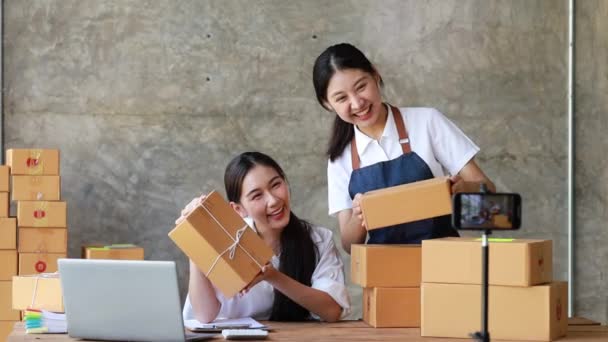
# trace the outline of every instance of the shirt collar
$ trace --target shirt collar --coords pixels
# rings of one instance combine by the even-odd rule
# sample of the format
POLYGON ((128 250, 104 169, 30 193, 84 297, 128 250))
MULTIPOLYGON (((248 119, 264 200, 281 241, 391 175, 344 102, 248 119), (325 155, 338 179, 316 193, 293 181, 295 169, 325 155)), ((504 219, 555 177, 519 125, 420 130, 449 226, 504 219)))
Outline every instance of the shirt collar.
MULTIPOLYGON (((382 134, 382 138, 389 138, 398 140, 398 134, 391 107, 387 105, 388 108, 387 113, 387 118, 384 129, 382 134)), ((356 125, 354 125, 355 139, 359 153, 361 156, 369 145, 374 139, 368 136, 364 133, 360 131, 356 125)))

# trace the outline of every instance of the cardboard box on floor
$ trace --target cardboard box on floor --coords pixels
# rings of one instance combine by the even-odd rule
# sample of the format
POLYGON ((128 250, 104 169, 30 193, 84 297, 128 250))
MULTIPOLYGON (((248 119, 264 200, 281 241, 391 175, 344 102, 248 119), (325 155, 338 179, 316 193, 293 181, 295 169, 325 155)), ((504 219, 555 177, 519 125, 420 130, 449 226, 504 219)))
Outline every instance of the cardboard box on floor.
POLYGON ((9 188, 10 182, 10 176, 9 178, 10 172, 10 167, 6 165, 0 165, 0 192, 9 192, 10 190, 10 186, 9 188))
MULTIPOLYGON (((489 285, 529 286, 551 282, 553 277, 552 266, 552 240, 505 239, 490 239, 489 252, 489 285)), ((482 252, 480 239, 470 238, 440 238, 442 239, 423 240, 422 245, 422 283, 444 283, 481 284, 482 272, 482 252)))
POLYGON ((420 287, 404 288, 363 288, 363 320, 368 324, 376 328, 389 327, 420 327, 420 287))
POLYGON ((11 167, 11 175, 59 175, 59 150, 53 149, 8 149, 6 152, 6 164, 11 167))
POLYGON ((12 186, 11 199, 14 201, 57 201, 61 199, 61 185, 60 176, 42 176, 20 175, 14 175, 12 178, 12 186))
POLYGON ((19 253, 19 260, 18 275, 33 275, 41 273, 53 273, 58 271, 58 267, 57 260, 60 258, 65 258, 67 257, 66 253, 46 253, 40 252, 38 253, 19 253))
MULTIPOLYGON (((567 282, 554 282, 549 284, 529 287, 497 286, 489 286, 489 331, 492 339, 550 341, 565 335, 568 327, 568 313, 567 282)), ((470 333, 480 330, 481 320, 481 285, 423 283, 421 289, 422 306, 421 313, 421 336, 430 337, 443 337, 468 338, 470 333)))
POLYGON ((12 292, 12 308, 18 310, 24 310, 31 307, 37 309, 41 309, 49 311, 60 312, 64 312, 63 299, 59 274, 55 273, 53 274, 29 275, 13 277, 12 292), (34 294, 34 289, 37 292, 34 294))
POLYGON ((19 227, 38 227, 61 228, 67 227, 67 205, 65 201, 19 201, 17 204, 17 222, 19 227))
POLYGON ((223 294, 228 298, 232 297, 249 284, 273 255, 272 251, 256 233, 253 229, 249 228, 243 220, 217 192, 213 191, 206 197, 201 206, 192 211, 185 220, 175 227, 168 235, 177 245, 198 267, 223 294), (239 244, 235 245, 236 236, 238 231, 242 232, 239 244), (230 253, 229 248, 234 245, 234 254, 230 253))
POLYGON ((6 218, 0 218, 0 250, 5 249, 11 249, 15 250, 17 245, 16 243, 17 233, 16 222, 16 218, 12 217, 6 218))
POLYGON ((0 321, 17 321, 21 319, 19 310, 14 310, 12 307, 12 281, 0 281, 0 321))
POLYGON ((352 282, 363 287, 419 287, 421 282, 421 250, 420 245, 373 245, 353 244, 351 247, 351 278, 352 282))
POLYGON ((0 281, 7 280, 11 280, 13 276, 17 274, 17 250, 0 250, 0 281))
POLYGON ((364 220, 367 230, 371 230, 408 222, 412 222, 444 215, 452 214, 451 191, 450 180, 446 177, 441 177, 372 191, 365 193, 361 199, 361 207, 364 220))
POLYGON ((19 253, 36 253, 40 252, 47 253, 67 253, 67 229, 63 228, 41 228, 21 227, 17 229, 19 233, 18 238, 18 249, 19 253))
POLYGON ((82 258, 87 259, 103 259, 126 260, 144 260, 144 248, 129 244, 114 244, 112 245, 90 245, 82 247, 82 258))
POLYGON ((9 193, 7 192, 0 192, 0 217, 9 217, 9 193))
POLYGON ((7 341, 10 334, 13 330, 14 328, 14 324, 18 321, 0 321, 0 341, 7 341))

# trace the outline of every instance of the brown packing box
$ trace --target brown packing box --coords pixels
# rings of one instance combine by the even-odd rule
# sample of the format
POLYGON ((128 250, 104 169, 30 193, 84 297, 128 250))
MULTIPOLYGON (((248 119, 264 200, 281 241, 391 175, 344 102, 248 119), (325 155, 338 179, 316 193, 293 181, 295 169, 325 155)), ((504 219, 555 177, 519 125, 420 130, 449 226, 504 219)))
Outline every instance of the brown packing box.
MULTIPOLYGON (((568 316, 567 309, 568 303, 566 282, 554 282, 549 284, 530 287, 489 286, 489 331, 492 339, 551 341, 565 335, 568 327, 568 316)), ((422 306, 421 313, 421 336, 467 338, 471 332, 480 331, 481 319, 481 285, 459 284, 445 284, 423 283, 421 289, 422 306)))
POLYGON ((16 218, 12 217, 13 218, 0 218, 0 249, 16 249, 16 239, 17 235, 16 228, 16 218))
POLYGON ((19 227, 42 227, 63 228, 67 227, 67 205, 65 201, 58 201, 54 202, 46 201, 19 201, 17 204, 17 221, 19 227))
POLYGON ((0 321, 16 321, 20 320, 20 312, 17 310, 13 310, 11 303, 12 303, 12 281, 0 281, 0 321))
POLYGON ((213 191, 206 197, 201 206, 192 211, 185 220, 172 230, 168 235, 178 246, 209 278, 212 283, 228 298, 232 297, 249 284, 260 271, 261 267, 271 260, 273 252, 256 233, 253 229, 248 228, 243 220, 217 192, 213 191), (237 231, 245 228, 232 260, 226 250, 233 244, 237 231))
POLYGON ((54 253, 67 253, 67 229, 63 228, 42 228, 20 227, 18 230, 18 249, 19 253, 35 253, 39 252, 54 253))
POLYGON ((0 281, 11 280, 13 276, 17 275, 17 250, 0 250, 0 281))
POLYGON ((367 229, 371 230, 403 223, 412 222, 444 215, 452 214, 451 193, 450 180, 446 177, 441 177, 422 181, 371 191, 364 194, 361 199, 361 207, 365 224, 367 229))
POLYGON ((351 278, 352 282, 363 287, 419 287, 421 282, 421 252, 420 245, 373 245, 353 244, 351 247, 351 278))
MULTIPOLYGON (((489 284, 494 285, 519 286, 529 286, 551 282, 553 277, 552 266, 552 240, 500 239, 490 239, 489 248, 489 284)), ((482 270, 482 252, 480 239, 470 238, 444 238, 440 239, 425 240, 422 243, 422 283, 444 283, 481 284, 482 270)))
POLYGON ((119 245, 97 245, 93 246, 82 246, 82 258, 87 259, 103 259, 126 260, 144 260, 144 248, 133 245, 131 246, 119 245))
POLYGON ((59 150, 53 149, 8 149, 6 152, 6 164, 11 167, 11 175, 59 175, 59 150))
POLYGON ((376 328, 389 327, 420 327, 420 287, 404 288, 363 288, 363 320, 368 324, 376 328))
POLYGON ((7 341, 10 334, 13 331, 14 325, 17 321, 0 321, 0 341, 7 341))
POLYGON ((13 277, 12 292, 13 290, 12 303, 13 309, 22 310, 32 307, 36 309, 41 309, 49 311, 60 312, 64 312, 63 299, 60 280, 58 273, 52 274, 35 275, 23 276, 17 276, 13 277), (34 298, 34 302, 32 306, 32 298, 34 298), (36 288, 36 294, 33 293, 36 288))
POLYGON ((66 253, 19 253, 18 274, 21 275, 30 275, 42 273, 51 273, 59 271, 57 261, 58 259, 67 257, 66 253))
POLYGON ((10 182, 9 181, 10 167, 6 165, 0 165, 0 192, 9 192, 10 188, 9 186, 10 182))
POLYGON ((12 186, 11 199, 14 201, 56 201, 60 200, 60 176, 41 176, 19 175, 12 176, 12 186))
POLYGON ((0 217, 9 217, 9 193, 7 192, 0 192, 0 217))

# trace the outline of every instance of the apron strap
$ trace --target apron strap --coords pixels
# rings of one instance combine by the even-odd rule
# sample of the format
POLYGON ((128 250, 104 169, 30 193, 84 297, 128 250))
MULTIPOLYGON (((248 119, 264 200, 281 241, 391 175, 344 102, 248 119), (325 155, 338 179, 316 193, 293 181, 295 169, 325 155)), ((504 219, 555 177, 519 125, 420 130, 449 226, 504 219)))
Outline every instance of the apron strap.
MULTIPOLYGON (((410 142, 406 127, 400 112, 398 108, 391 105, 389 105, 392 111, 394 119, 398 133, 399 139, 402 149, 404 155, 411 152, 410 142)), ((351 160, 353 171, 360 168, 360 159, 357 148, 355 136, 353 136, 351 143, 351 160)))

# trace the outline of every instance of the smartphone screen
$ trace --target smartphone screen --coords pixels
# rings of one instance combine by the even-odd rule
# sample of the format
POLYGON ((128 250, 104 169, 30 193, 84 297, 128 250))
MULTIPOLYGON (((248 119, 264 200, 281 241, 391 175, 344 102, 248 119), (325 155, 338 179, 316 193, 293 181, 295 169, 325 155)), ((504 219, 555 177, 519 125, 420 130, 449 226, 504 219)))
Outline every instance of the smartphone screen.
POLYGON ((519 194, 509 193, 456 193, 453 198, 453 207, 452 224, 457 229, 477 229, 508 230, 519 229, 521 224, 521 198, 519 194))

